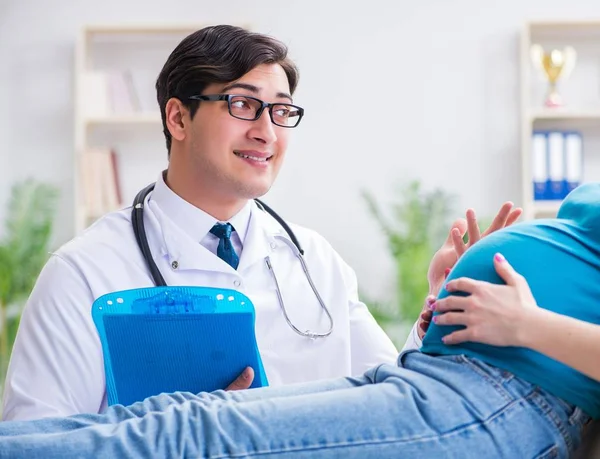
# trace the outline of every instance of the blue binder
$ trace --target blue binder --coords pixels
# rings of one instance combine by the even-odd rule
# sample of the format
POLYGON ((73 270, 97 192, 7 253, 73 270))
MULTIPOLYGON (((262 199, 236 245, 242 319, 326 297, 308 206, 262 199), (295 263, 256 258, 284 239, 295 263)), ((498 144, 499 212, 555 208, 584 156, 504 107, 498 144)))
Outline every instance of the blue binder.
POLYGON ((100 337, 104 358, 108 404, 128 405, 157 394, 181 391, 188 391, 194 393, 223 389, 236 379, 247 366, 254 368, 255 376, 251 389, 268 385, 255 336, 255 313, 253 304, 245 295, 233 290, 202 287, 152 287, 110 293, 99 297, 92 305, 92 316, 100 337))
POLYGON ((548 175, 548 133, 545 131, 538 131, 533 131, 531 142, 531 146, 533 189, 533 194, 534 200, 544 200, 550 198, 550 185, 548 175))

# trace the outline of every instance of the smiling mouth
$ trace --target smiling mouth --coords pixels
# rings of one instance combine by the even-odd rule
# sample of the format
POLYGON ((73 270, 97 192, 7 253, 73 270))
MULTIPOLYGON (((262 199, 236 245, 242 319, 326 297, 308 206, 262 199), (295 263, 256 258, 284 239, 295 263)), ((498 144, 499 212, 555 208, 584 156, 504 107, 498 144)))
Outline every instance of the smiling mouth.
POLYGON ((266 162, 270 161, 273 156, 272 154, 271 156, 264 158, 266 157, 258 157, 250 155, 242 154, 234 151, 234 154, 239 157, 245 159, 247 159, 259 162, 266 162))

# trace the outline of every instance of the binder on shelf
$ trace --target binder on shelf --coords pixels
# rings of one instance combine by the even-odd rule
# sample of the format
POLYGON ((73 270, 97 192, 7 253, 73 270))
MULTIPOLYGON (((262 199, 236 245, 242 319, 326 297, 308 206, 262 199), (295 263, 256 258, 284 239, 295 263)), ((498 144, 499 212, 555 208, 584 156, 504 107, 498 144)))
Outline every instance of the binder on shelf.
POLYGON ((562 131, 550 131, 548 134, 548 164, 549 186, 549 192, 548 199, 553 200, 560 200, 564 198, 566 194, 565 153, 565 137, 562 131))
POLYGON ((534 200, 543 200, 547 199, 548 193, 548 150, 547 133, 542 131, 534 131, 532 138, 532 174, 534 190, 534 200))
POLYGON ((532 135, 531 155, 532 159, 532 177, 534 189, 534 200, 557 201, 563 200, 570 192, 583 182, 583 141, 581 132, 577 131, 547 130, 535 130, 532 135))
POLYGON ((581 132, 570 131, 565 133, 565 164, 566 168, 565 173, 565 182, 566 194, 572 191, 582 183, 583 177, 583 142, 581 132))

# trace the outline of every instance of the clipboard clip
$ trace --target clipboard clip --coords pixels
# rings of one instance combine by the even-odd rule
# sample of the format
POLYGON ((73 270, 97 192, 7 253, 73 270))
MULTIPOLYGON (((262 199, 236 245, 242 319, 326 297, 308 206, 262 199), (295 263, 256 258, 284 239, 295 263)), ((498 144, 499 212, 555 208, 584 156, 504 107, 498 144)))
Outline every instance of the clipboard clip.
POLYGON ((164 314, 207 313, 215 312, 217 307, 214 297, 205 295, 195 295, 183 289, 174 290, 168 289, 154 295, 134 300, 131 306, 132 313, 139 314, 164 314))

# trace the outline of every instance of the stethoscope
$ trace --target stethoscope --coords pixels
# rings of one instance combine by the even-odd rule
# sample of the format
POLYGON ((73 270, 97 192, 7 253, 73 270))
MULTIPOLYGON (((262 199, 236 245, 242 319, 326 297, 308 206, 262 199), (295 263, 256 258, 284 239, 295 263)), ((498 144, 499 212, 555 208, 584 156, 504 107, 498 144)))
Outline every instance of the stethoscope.
MULTIPOLYGON (((282 236, 275 236, 280 240, 284 241, 288 247, 292 250, 300 262, 306 278, 321 307, 329 319, 329 329, 324 333, 318 333, 308 330, 302 331, 293 324, 288 316, 281 292, 280 287, 269 256, 264 259, 274 281, 279 304, 288 325, 299 335, 312 339, 328 337, 332 332, 334 323, 331 315, 327 307, 324 303, 313 281, 304 257, 304 252, 297 238, 292 230, 287 224, 275 211, 260 200, 255 199, 256 204, 274 218, 282 227, 289 236, 290 240, 282 236)), ((136 240, 156 286, 168 286, 153 259, 146 235, 143 215, 145 198, 154 190, 155 182, 140 191, 134 199, 132 211, 132 225, 136 240)))

